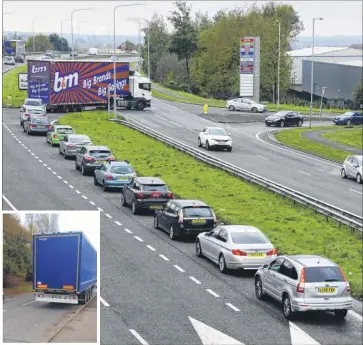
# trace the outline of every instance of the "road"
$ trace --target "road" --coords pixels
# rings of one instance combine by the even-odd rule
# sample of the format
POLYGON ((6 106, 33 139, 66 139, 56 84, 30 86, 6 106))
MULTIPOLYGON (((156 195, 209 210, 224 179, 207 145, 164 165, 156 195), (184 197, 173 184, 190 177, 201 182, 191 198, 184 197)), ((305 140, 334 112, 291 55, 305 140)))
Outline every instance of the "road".
MULTIPOLYGON (((208 126, 224 126, 231 134, 233 141, 233 149, 232 153, 211 151, 208 153, 251 172, 345 210, 361 216, 362 212, 362 187, 353 181, 340 178, 340 168, 338 164, 304 154, 273 144, 268 140, 267 135, 271 128, 261 127, 260 133, 252 134, 244 129, 243 124, 229 124, 225 125, 216 123, 198 116, 198 108, 185 108, 185 104, 163 101, 153 98, 151 109, 146 111, 122 110, 124 115, 149 127, 189 145, 197 146, 198 133, 208 126), (188 109, 192 112, 182 109, 188 109)), ((251 116, 251 113, 244 116, 251 116)))
MULTIPOLYGON (((350 313, 344 322, 338 323, 332 314, 316 315, 300 315, 292 324, 285 320, 280 306, 271 301, 261 302, 255 299, 252 274, 241 274, 221 275, 217 267, 207 261, 196 257, 193 242, 172 242, 166 234, 152 227, 152 217, 145 215, 133 216, 130 210, 120 206, 120 192, 104 192, 94 185, 92 176, 84 177, 74 168, 74 162, 59 155, 57 148, 52 148, 45 142, 45 137, 27 136, 20 127, 18 109, 4 110, 3 121, 3 194, 14 207, 20 210, 89 210, 99 209, 101 213, 101 344, 119 344, 121 338, 123 344, 173 344, 177 345, 194 344, 298 344, 297 337, 308 342, 307 334, 320 344, 362 344, 362 318, 355 313, 350 313), (207 335, 211 335, 215 342, 206 340, 207 335)), ((48 114, 52 121, 58 114, 48 114)), ((3 200, 3 207, 10 207, 3 200)))

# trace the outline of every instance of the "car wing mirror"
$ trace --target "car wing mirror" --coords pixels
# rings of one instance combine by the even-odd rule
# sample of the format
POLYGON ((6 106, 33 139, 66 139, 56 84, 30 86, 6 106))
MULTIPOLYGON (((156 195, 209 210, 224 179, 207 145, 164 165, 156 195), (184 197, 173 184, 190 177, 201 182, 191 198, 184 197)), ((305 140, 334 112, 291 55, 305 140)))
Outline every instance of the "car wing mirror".
POLYGON ((269 265, 270 264, 264 264, 262 267, 262 268, 267 269, 268 269, 269 265))

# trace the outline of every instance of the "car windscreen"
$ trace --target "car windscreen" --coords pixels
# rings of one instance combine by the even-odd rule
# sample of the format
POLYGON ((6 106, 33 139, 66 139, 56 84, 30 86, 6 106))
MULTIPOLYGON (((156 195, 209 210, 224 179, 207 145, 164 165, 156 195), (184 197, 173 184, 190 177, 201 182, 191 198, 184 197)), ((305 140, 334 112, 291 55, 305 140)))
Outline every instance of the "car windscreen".
POLYGON ((269 241, 262 233, 256 232, 232 232, 231 235, 232 242, 238 244, 262 244, 269 243, 269 241))
POLYGON ((40 106, 42 105, 41 101, 33 100, 27 100, 25 103, 25 105, 34 106, 40 106))
POLYGON ((83 137, 71 137, 69 141, 69 142, 74 143, 81 143, 90 142, 90 141, 89 137, 85 136, 81 136, 83 137))
POLYGON ((49 124, 49 120, 47 118, 41 117, 37 117, 33 118, 33 123, 40 124, 49 124))
POLYGON ((309 267, 305 268, 305 282, 308 283, 334 282, 335 281, 339 282, 343 282, 344 278, 339 268, 335 266, 329 267, 323 267, 318 266, 320 267, 309 267))
POLYGON ((345 112, 343 116, 351 116, 355 114, 354 112, 346 112, 346 114, 345 112))
POLYGON ((165 184, 161 185, 153 184, 143 184, 142 186, 142 190, 145 191, 168 191, 168 189, 166 185, 165 184))
POLYGON ((184 207, 183 210, 183 214, 186 218, 191 217, 212 217, 213 215, 211 209, 208 207, 184 207))
POLYGON ((44 113, 40 110, 38 110, 30 109, 28 112, 28 113, 38 115, 38 114, 41 115, 44 113))
POLYGON ((224 129, 220 128, 218 128, 212 129, 214 128, 210 129, 210 131, 209 131, 211 135, 227 135, 227 133, 224 129))
POLYGON ((57 128, 56 132, 59 134, 69 134, 74 133, 74 130, 70 128, 57 128))
POLYGON ((97 150, 93 149, 89 151, 89 154, 93 157, 107 157, 111 156, 111 152, 107 150, 97 150))
POLYGON ((134 171, 131 167, 127 166, 113 166, 110 168, 110 172, 112 173, 119 174, 130 174, 134 173, 134 171))
POLYGON ((285 112, 278 112, 272 116, 281 117, 282 117, 286 115, 288 113, 284 111, 285 112))

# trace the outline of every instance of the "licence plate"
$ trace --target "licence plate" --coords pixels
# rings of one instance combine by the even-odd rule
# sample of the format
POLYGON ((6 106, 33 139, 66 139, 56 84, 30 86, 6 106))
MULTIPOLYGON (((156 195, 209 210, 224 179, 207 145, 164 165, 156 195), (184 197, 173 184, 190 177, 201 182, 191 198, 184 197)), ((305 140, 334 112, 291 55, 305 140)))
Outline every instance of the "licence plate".
POLYGON ((247 256, 252 257, 263 257, 264 255, 264 253, 248 253, 247 256))
POLYGON ((128 180, 128 177, 126 176, 120 176, 116 179, 120 180, 124 180, 122 181, 127 180, 128 180))
POLYGON ((336 292, 336 288, 330 288, 332 287, 326 288, 326 287, 324 288, 319 288, 319 293, 334 293, 336 292))
POLYGON ((193 219, 192 222, 192 224, 203 224, 207 221, 204 219, 193 219))
POLYGON ((160 205, 150 205, 149 208, 152 209, 162 209, 162 206, 160 205))
POLYGON ((101 160, 96 160, 95 162, 99 164, 103 164, 106 162, 101 160))
POLYGON ((45 126, 39 125, 36 127, 41 128, 45 128, 45 126))

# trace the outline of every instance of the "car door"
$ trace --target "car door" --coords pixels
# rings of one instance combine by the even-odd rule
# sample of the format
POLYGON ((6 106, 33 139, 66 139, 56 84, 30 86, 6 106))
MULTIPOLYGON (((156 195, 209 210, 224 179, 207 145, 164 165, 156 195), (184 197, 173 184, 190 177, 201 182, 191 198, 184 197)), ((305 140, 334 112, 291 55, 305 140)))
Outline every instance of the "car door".
POLYGON ((68 143, 68 136, 66 135, 63 139, 62 141, 61 139, 59 143, 60 147, 60 151, 64 153, 65 153, 66 147, 66 146, 68 143))
POLYGON ((348 177, 352 177, 354 172, 353 163, 353 157, 348 157, 346 161, 346 167, 345 165, 346 171, 346 173, 348 177))
POLYGON ((165 225, 165 229, 169 230, 170 226, 171 225, 172 225, 174 229, 175 229, 178 218, 178 212, 179 208, 173 203, 172 202, 166 213, 165 214, 165 218, 166 222, 165 225))
POLYGON ((356 177, 357 171, 358 173, 358 168, 359 164, 357 159, 354 157, 353 156, 352 165, 352 177, 356 177))
POLYGON ((357 113, 357 124, 363 124, 363 113, 357 113))
POLYGON ((86 151, 86 148, 82 148, 81 150, 77 152, 77 157, 76 155, 77 163, 80 167, 83 161, 83 157, 86 151))
POLYGON ((223 228, 221 228, 218 234, 215 235, 210 243, 210 251, 211 257, 213 261, 218 262, 219 256, 221 252, 223 246, 224 246, 228 239, 228 235, 227 231, 223 228))
POLYGON ((95 172, 96 179, 99 183, 103 183, 103 179, 106 171, 107 171, 107 167, 104 163, 100 168, 101 169, 95 169, 94 174, 95 172))
POLYGON ((217 227, 211 231, 207 233, 204 233, 201 241, 202 247, 202 253, 210 259, 212 259, 211 252, 216 234, 218 236, 219 233, 221 229, 221 227, 217 227))
POLYGON ((200 138, 202 145, 205 145, 206 140, 205 139, 206 134, 207 132, 207 128, 204 128, 202 132, 200 134, 200 138))
POLYGON ((294 116, 292 112, 290 112, 286 114, 285 117, 285 124, 288 125, 293 125, 294 123, 294 116))
POLYGON ((136 181, 134 181, 133 185, 129 188, 126 189, 126 196, 125 194, 126 202, 129 204, 131 204, 133 200, 135 192, 140 191, 140 184, 136 181))
POLYGON ((159 211, 157 211, 158 213, 158 217, 159 227, 163 229, 167 228, 165 226, 165 225, 167 222, 167 213, 168 213, 171 206, 173 202, 172 201, 168 201, 163 210, 159 211))
POLYGON ((26 132, 29 128, 29 124, 30 124, 32 119, 31 118, 30 116, 25 122, 24 130, 25 128, 26 132))
POLYGON ((285 259, 277 272, 275 277, 274 284, 272 287, 273 293, 277 296, 279 300, 282 300, 282 294, 285 288, 286 289, 287 289, 292 285, 291 278, 290 278, 293 267, 292 263, 289 260, 285 259))
POLYGON ((276 296, 276 289, 274 288, 275 284, 276 275, 280 268, 284 260, 283 258, 277 258, 270 264, 265 275, 263 283, 263 287, 267 292, 269 294, 278 300, 278 296, 276 296))

